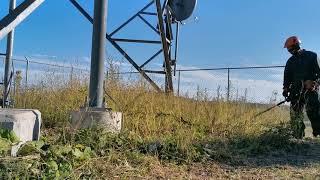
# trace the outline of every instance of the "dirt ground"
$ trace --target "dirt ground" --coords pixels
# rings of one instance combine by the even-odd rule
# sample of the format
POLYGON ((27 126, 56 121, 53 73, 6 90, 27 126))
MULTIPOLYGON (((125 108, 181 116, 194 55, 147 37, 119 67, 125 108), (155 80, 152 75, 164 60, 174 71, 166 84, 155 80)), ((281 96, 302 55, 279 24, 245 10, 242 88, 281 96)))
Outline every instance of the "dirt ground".
POLYGON ((224 163, 218 163, 214 162, 210 163, 200 163, 178 167, 174 165, 160 165, 153 168, 150 173, 148 179, 200 179, 198 180, 207 179, 289 179, 301 179, 320 180, 320 138, 312 138, 312 129, 308 120, 306 120, 306 138, 300 142, 308 145, 307 150, 298 154, 285 154, 277 156, 271 156, 251 157, 238 165, 228 165, 228 162, 224 163))

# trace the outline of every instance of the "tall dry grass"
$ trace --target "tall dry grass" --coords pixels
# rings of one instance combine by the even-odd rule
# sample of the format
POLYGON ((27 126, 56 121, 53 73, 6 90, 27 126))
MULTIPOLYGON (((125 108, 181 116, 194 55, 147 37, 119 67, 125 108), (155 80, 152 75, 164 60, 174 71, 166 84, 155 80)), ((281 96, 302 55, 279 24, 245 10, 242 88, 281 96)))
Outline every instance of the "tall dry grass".
MULTIPOLYGON (((135 84, 128 85, 122 82, 116 77, 109 77, 106 86, 105 96, 108 106, 115 111, 123 112, 123 130, 132 132, 144 139, 150 141, 164 141, 170 139, 174 141, 180 149, 187 151, 192 144, 210 139, 229 139, 243 137, 258 137, 271 128, 287 122, 288 118, 288 111, 284 108, 277 108, 257 118, 252 118, 255 114, 267 107, 243 102, 229 102, 212 100, 205 98, 190 98, 178 97, 154 92, 147 87, 145 83, 138 82, 135 84), (197 99, 208 99, 206 100, 195 100, 197 99)), ((16 93, 16 107, 23 108, 39 109, 42 113, 44 124, 46 128, 64 128, 69 126, 70 111, 75 110, 84 105, 88 90, 86 86, 76 80, 72 82, 54 84, 58 82, 56 78, 49 77, 55 82, 50 81, 49 86, 35 86, 26 90, 21 90, 16 93)), ((206 96, 204 92, 198 93, 206 96)))
MULTIPOLYGON (((243 101, 236 101, 230 102, 210 98, 206 92, 198 92, 195 98, 178 97, 154 92, 148 85, 141 80, 128 84, 117 76, 109 76, 106 82, 105 98, 108 106, 114 111, 119 111, 123 113, 123 125, 122 132, 118 135, 110 134, 101 129, 72 131, 70 127, 70 112, 78 109, 85 104, 88 91, 87 85, 75 77, 71 82, 52 76, 44 77, 42 83, 30 87, 26 90, 22 87, 16 89, 15 100, 17 108, 39 109, 41 111, 44 125, 42 129, 44 137, 40 152, 44 149, 45 153, 39 159, 29 160, 13 163, 9 161, 1 164, 6 170, 0 169, 0 176, 7 177, 54 177, 60 179, 85 175, 92 178, 107 177, 112 179, 115 175, 123 178, 141 176, 153 176, 154 166, 161 170, 163 161, 167 165, 167 160, 172 164, 183 164, 188 165, 199 162, 209 163, 213 161, 234 165, 242 165, 252 155, 270 154, 277 152, 282 153, 290 152, 295 149, 299 150, 300 146, 290 139, 290 133, 286 126, 289 118, 288 107, 277 108, 257 118, 253 118, 255 114, 268 107, 269 105, 250 104, 243 101), (86 160, 79 160, 79 151, 90 151, 86 160), (109 171, 117 168, 117 171, 109 171), (68 149, 68 153, 63 154, 68 149)), ((173 166, 178 169, 184 166, 173 166)))

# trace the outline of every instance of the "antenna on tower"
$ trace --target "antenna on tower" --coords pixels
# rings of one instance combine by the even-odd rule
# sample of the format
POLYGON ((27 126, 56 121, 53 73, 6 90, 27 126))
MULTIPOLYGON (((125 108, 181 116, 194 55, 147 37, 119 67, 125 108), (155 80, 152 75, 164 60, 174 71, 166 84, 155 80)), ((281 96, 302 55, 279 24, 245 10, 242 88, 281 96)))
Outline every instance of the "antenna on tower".
MULTIPOLYGON (((150 83, 153 88, 159 92, 162 91, 160 87, 149 75, 152 74, 165 74, 165 93, 172 93, 173 89, 172 74, 175 75, 178 52, 179 27, 182 21, 188 19, 192 14, 197 4, 197 0, 151 0, 148 4, 131 17, 112 32, 105 35, 107 39, 115 49, 117 49, 134 68, 150 83), (155 33, 159 36, 159 39, 155 40, 136 39, 128 38, 118 38, 114 37, 118 32, 124 28, 135 19, 140 19, 144 23, 155 33), (161 44, 161 49, 143 63, 139 65, 127 52, 120 44, 120 42, 146 44, 161 44), (163 66, 163 70, 149 70, 145 69, 148 64, 161 54, 163 54, 164 59, 163 66), (156 28, 145 16, 152 16, 156 17, 157 24, 156 28), (155 6, 155 13, 149 10, 151 6, 155 6), (176 32, 174 37, 173 30, 174 28, 176 32)), ((80 12, 82 14, 92 23, 93 21, 92 17, 84 10, 76 0, 69 0, 80 12)))
POLYGON ((168 5, 172 14, 172 15, 175 19, 175 20, 180 22, 185 20, 189 18, 191 16, 195 9, 197 4, 197 0, 169 0, 168 5))

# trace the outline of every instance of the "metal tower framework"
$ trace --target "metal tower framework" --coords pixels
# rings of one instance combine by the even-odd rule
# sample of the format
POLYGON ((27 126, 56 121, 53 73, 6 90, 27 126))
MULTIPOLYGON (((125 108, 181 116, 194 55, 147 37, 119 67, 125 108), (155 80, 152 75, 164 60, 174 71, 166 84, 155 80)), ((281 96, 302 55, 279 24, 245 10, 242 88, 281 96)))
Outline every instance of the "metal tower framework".
MULTIPOLYGON (((107 33, 106 36, 107 40, 112 44, 114 48, 118 50, 133 67, 150 83, 153 88, 159 92, 161 92, 161 89, 147 73, 161 74, 165 74, 165 92, 169 93, 173 92, 173 82, 172 80, 173 68, 175 73, 177 56, 178 46, 179 22, 173 22, 172 19, 173 19, 169 10, 168 4, 169 0, 165 0, 162 5, 160 0, 153 0, 150 2, 135 14, 113 31, 111 33, 107 33), (153 31, 159 35, 161 40, 147 40, 135 39, 113 38, 119 31, 123 29, 131 22, 137 18, 139 18, 144 23, 153 31), (161 49, 140 65, 120 46, 119 42, 135 43, 150 44, 161 44, 161 49), (161 54, 163 54, 164 58, 164 69, 159 71, 149 70, 145 70, 144 67, 161 54), (155 27, 142 15, 153 16, 157 17, 157 27, 155 27), (148 12, 147 9, 154 5, 156 8, 156 12, 148 12), (176 28, 175 40, 173 36, 172 26, 174 24, 176 24, 176 28), (173 44, 175 48, 175 50, 173 59, 171 56, 173 44)), ((92 23, 93 19, 85 9, 75 0, 69 0, 79 11, 84 17, 92 23)))
MULTIPOLYGON (((106 33, 105 37, 125 58, 151 85, 157 92, 162 92, 161 88, 155 82, 148 74, 153 73, 165 75, 165 92, 169 93, 173 92, 173 88, 172 75, 176 68, 177 53, 178 47, 179 22, 174 20, 168 6, 169 0, 152 0, 148 4, 130 18, 111 33, 106 33), (160 36, 159 40, 148 40, 134 39, 114 38, 114 36, 136 18, 138 18, 148 26, 154 32, 160 36), (140 65, 119 45, 119 42, 153 44, 157 44, 161 45, 161 49, 140 65), (163 54, 164 59, 163 70, 145 70, 144 67, 161 54, 163 54), (153 16, 157 18, 157 25, 155 28, 143 15, 149 16, 153 16), (154 5, 157 12, 148 12, 147 9, 154 5), (173 38, 173 25, 176 24, 176 31, 175 38, 173 38), (174 46, 176 52, 172 53, 172 50, 174 46)), ((92 43, 92 54, 90 85, 89 100, 93 100, 89 104, 94 107, 100 107, 102 103, 102 90, 101 79, 105 78, 104 77, 102 57, 104 62, 105 56, 101 48, 105 48, 105 43, 100 33, 105 32, 106 24, 104 17, 106 17, 106 7, 108 3, 108 0, 95 0, 95 5, 94 18, 75 0, 69 0, 72 4, 93 26, 94 31, 92 43), (105 8, 98 8, 102 6, 105 8)), ((8 102, 9 89, 10 83, 10 66, 12 62, 13 39, 14 29, 42 4, 46 0, 25 0, 16 7, 15 6, 15 0, 10 0, 10 4, 9 13, 0 20, 0 40, 7 36, 7 43, 6 62, 4 86, 4 103, 8 102)))
POLYGON ((14 30, 16 26, 17 26, 45 1, 43 0, 26 0, 21 3, 17 8, 16 5, 16 0, 10 0, 9 5, 9 13, 5 17, 0 20, 0 40, 7 36, 7 47, 6 52, 5 54, 1 53, 1 54, 6 56, 5 61, 4 78, 4 82, 2 83, 4 86, 3 94, 3 98, 1 103, 3 107, 8 107, 10 103, 9 99, 10 85, 13 77, 13 73, 11 70, 14 38, 14 30))

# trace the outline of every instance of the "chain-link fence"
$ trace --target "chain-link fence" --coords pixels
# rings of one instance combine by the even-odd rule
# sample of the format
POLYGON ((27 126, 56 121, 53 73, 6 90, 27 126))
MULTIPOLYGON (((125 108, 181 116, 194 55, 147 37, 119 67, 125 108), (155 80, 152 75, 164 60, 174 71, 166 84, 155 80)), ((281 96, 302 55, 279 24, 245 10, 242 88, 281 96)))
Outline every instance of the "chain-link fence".
POLYGON ((244 67, 228 68, 206 69, 200 69, 178 70, 175 80, 178 95, 195 97, 199 99, 215 99, 233 101, 242 101, 260 103, 273 103, 278 101, 281 99, 283 74, 284 66, 261 66, 259 67, 244 67))
MULTIPOLYGON (((274 103, 281 100, 283 74, 284 66, 260 66, 258 67, 244 67, 201 69, 183 69, 177 70, 173 79, 175 92, 176 95, 203 100, 213 100, 236 101, 240 101, 258 103, 274 103)), ((69 65, 61 63, 54 64, 45 62, 38 61, 28 58, 21 59, 13 59, 14 78, 19 76, 18 80, 20 85, 27 88, 32 86, 55 87, 64 86, 69 83, 76 81, 88 86, 90 72, 89 66, 69 65)), ((120 82, 124 85, 133 86, 139 85, 140 86, 150 87, 149 85, 139 73, 133 71, 125 72, 118 67, 109 64, 107 70, 106 79, 110 81, 120 82)), ((165 83, 163 74, 149 74, 151 78, 163 89, 165 83)), ((3 83, 4 65, 4 57, 0 64, 0 77, 3 83)))
MULTIPOLYGON (((90 72, 87 68, 80 68, 75 65, 68 65, 61 63, 56 63, 56 64, 38 61, 31 58, 24 58, 26 59, 18 58, 13 58, 11 68, 12 66, 12 81, 11 83, 14 87, 17 83, 21 86, 25 88, 37 86, 48 87, 55 87, 64 86, 69 83, 76 81, 84 84, 88 84, 90 72)), ((4 57, 0 57, 0 81, 3 82, 4 80, 4 57)))
MULTIPOLYGON (((274 103, 282 100, 282 85, 284 66, 257 66, 253 67, 245 67, 223 68, 201 69, 183 69, 177 70, 173 79, 175 92, 176 95, 185 97, 194 98, 200 100, 213 100, 236 101, 240 101, 256 103, 274 103)), ((127 84, 134 84, 140 81, 143 82, 143 81, 139 73, 135 72, 119 72, 117 73, 109 73, 109 77, 116 77, 127 84)), ((152 79, 163 88, 164 84, 164 75, 151 75, 152 79)))

